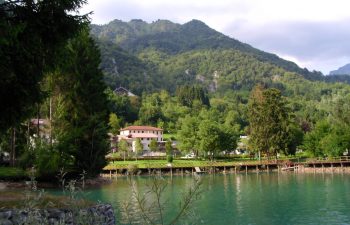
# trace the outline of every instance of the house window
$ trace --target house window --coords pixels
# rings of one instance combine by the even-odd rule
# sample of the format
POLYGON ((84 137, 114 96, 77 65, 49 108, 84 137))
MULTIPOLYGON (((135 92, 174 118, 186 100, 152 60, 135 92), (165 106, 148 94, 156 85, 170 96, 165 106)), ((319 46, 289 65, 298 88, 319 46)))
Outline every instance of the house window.
POLYGON ((143 138, 140 139, 143 140, 143 138))
POLYGON ((150 138, 147 138, 148 141, 150 138))
POLYGON ((144 131, 141 132, 144 133, 144 131))

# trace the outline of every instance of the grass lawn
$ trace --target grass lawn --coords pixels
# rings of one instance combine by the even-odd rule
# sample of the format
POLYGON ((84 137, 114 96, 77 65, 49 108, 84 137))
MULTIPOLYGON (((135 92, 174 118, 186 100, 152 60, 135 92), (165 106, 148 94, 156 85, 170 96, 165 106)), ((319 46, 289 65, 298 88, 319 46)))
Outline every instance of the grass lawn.
MULTIPOLYGON (((141 160, 137 161, 116 161, 112 162, 104 168, 105 170, 116 169, 124 169, 128 168, 129 165, 137 165, 137 167, 141 169, 152 168, 167 168, 168 164, 166 160, 141 160)), ((201 167, 222 166, 228 166, 239 165, 240 161, 228 161, 224 162, 224 161, 220 162, 204 160, 185 160, 175 159, 172 164, 172 168, 191 167, 201 167)), ((251 161, 250 163, 254 164, 259 163, 258 161, 251 161)))
POLYGON ((5 167, 0 167, 0 180, 20 180, 26 177, 28 177, 27 176, 26 172, 22 169, 21 168, 5 167))

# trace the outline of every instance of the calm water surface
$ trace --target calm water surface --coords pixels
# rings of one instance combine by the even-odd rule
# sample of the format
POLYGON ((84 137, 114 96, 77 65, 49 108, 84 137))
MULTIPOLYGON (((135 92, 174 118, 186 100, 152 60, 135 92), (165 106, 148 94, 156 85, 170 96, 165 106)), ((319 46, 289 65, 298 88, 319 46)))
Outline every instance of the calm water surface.
MULTIPOLYGON (((207 175, 201 176, 203 192, 200 199, 196 203, 196 220, 192 224, 264 224, 268 225, 299 224, 350 224, 350 175, 342 174, 306 174, 284 173, 262 173, 258 174, 207 175)), ((112 203, 115 206, 117 217, 121 218, 120 203, 124 201, 130 201, 130 182, 125 178, 119 178, 111 184, 98 189, 88 190, 86 194, 89 199, 112 203)), ((193 181, 191 176, 174 176, 173 178, 165 177, 168 184, 164 198, 168 200, 166 211, 168 219, 175 214, 178 204, 183 192, 193 181)), ((150 181, 150 177, 135 177, 134 181, 139 192, 144 193, 150 181)))

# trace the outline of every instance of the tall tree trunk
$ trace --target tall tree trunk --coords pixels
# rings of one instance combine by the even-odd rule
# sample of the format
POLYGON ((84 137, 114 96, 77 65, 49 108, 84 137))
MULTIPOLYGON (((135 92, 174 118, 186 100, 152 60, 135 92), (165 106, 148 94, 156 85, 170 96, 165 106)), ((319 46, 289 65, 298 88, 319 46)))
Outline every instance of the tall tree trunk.
POLYGON ((27 126, 27 139, 26 137, 27 141, 27 147, 29 147, 30 143, 30 125, 31 121, 29 120, 28 119, 27 126))
POLYGON ((49 123, 50 129, 49 127, 50 131, 49 130, 50 134, 50 138, 49 136, 50 139, 49 142, 50 140, 50 145, 51 147, 53 142, 52 133, 52 97, 50 97, 49 102, 49 123))
POLYGON ((39 139, 40 135, 40 107, 38 103, 37 108, 37 136, 39 139))
POLYGON ((15 161, 16 153, 15 155, 16 141, 16 132, 15 128, 12 128, 11 135, 11 156, 10 158, 11 162, 11 166, 14 167, 15 165, 15 161))

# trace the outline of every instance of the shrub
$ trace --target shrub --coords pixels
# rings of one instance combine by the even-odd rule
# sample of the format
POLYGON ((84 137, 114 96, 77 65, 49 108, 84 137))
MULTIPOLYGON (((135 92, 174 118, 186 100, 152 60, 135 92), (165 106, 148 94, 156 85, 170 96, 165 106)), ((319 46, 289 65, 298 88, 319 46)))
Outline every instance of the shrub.
POLYGON ((138 171, 138 165, 134 164, 129 164, 127 168, 128 173, 129 175, 133 175, 137 173, 138 171))
POLYGON ((173 161, 173 156, 172 155, 168 155, 167 157, 167 161, 168 163, 172 163, 173 161))

